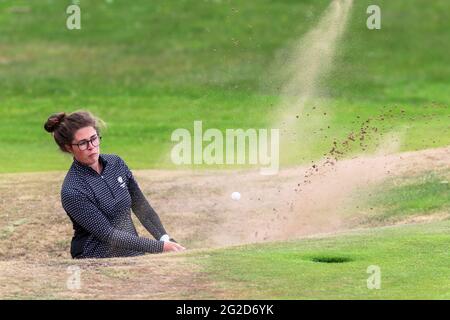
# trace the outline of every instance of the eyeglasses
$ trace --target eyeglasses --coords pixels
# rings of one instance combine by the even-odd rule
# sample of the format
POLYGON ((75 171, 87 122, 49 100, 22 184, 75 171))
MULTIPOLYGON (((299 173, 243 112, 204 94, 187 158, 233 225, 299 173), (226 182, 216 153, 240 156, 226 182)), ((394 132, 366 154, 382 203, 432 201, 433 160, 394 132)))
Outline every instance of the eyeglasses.
POLYGON ((71 145, 77 145, 80 151, 82 151, 87 150, 89 146, 89 141, 93 147, 96 147, 100 145, 100 142, 102 138, 101 136, 95 136, 88 140, 83 140, 78 143, 71 145))

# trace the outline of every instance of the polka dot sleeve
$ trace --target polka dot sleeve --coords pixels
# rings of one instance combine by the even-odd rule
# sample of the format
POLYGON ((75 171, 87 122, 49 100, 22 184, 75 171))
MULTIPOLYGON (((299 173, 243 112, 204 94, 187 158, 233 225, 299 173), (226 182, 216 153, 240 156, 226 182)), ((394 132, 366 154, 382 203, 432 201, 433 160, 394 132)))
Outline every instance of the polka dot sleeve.
POLYGON ((164 234, 168 234, 164 228, 158 215, 146 199, 133 175, 126 164, 122 159, 122 164, 126 171, 128 183, 128 188, 132 201, 132 209, 142 224, 154 238, 159 240, 164 234))
POLYGON ((88 197, 81 192, 76 190, 67 190, 61 194, 63 207, 71 218, 86 230, 101 241, 108 243, 112 246, 127 249, 152 253, 159 253, 163 251, 164 242, 137 236, 125 231, 114 228, 101 211, 92 203, 88 197))

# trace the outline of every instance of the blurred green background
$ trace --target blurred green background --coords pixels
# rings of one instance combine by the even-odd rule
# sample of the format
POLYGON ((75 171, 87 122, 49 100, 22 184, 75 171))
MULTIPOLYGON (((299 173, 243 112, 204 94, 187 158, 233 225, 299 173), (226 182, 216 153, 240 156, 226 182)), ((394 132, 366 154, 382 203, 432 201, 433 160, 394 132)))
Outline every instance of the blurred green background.
MULTIPOLYGON (((52 138, 42 126, 52 112, 88 109, 107 122, 108 128, 105 133, 101 152, 120 154, 132 168, 173 168, 167 155, 173 144, 169 137, 175 128, 192 128, 194 120, 203 120, 203 128, 261 128, 270 126, 280 97, 277 88, 281 85, 273 73, 276 58, 283 49, 313 27, 330 1, 316 0, 200 1, 190 0, 144 1, 107 0, 77 1, 81 8, 81 30, 67 30, 65 9, 72 1, 43 0, 39 1, 17 1, 1 0, 0 9, 0 172, 66 170, 71 162, 71 157, 60 153, 52 138)), ((450 77, 450 6, 448 0, 372 1, 354 1, 349 25, 337 52, 334 69, 323 82, 329 128, 304 137, 310 147, 301 151, 302 157, 284 164, 295 164, 316 159, 329 149, 333 140, 345 138, 351 131, 358 130, 361 119, 377 117, 392 109, 390 116, 379 125, 380 132, 403 131, 401 150, 413 150, 450 145, 449 81, 450 77), (377 32, 366 28, 366 7, 377 3, 382 9, 382 29, 377 32)))

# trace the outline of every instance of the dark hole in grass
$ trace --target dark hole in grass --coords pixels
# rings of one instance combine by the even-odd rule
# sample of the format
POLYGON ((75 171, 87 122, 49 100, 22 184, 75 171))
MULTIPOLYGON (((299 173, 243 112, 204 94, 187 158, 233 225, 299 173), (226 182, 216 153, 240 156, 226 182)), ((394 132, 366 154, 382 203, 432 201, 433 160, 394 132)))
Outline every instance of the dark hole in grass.
POLYGON ((317 257, 314 257, 313 256, 312 261, 316 262, 325 263, 343 263, 347 262, 352 261, 352 259, 347 257, 331 256, 321 256, 317 257))

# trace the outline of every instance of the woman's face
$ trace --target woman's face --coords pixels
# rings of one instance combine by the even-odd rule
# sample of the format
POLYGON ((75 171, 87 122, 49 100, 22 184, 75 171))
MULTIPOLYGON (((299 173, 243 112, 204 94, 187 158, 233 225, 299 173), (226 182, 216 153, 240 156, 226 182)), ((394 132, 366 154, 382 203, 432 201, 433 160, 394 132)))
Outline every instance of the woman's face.
POLYGON ((90 126, 79 129, 75 132, 74 137, 72 144, 68 149, 73 155, 76 160, 86 165, 92 165, 98 162, 100 151, 99 145, 100 139, 94 127, 90 126))

